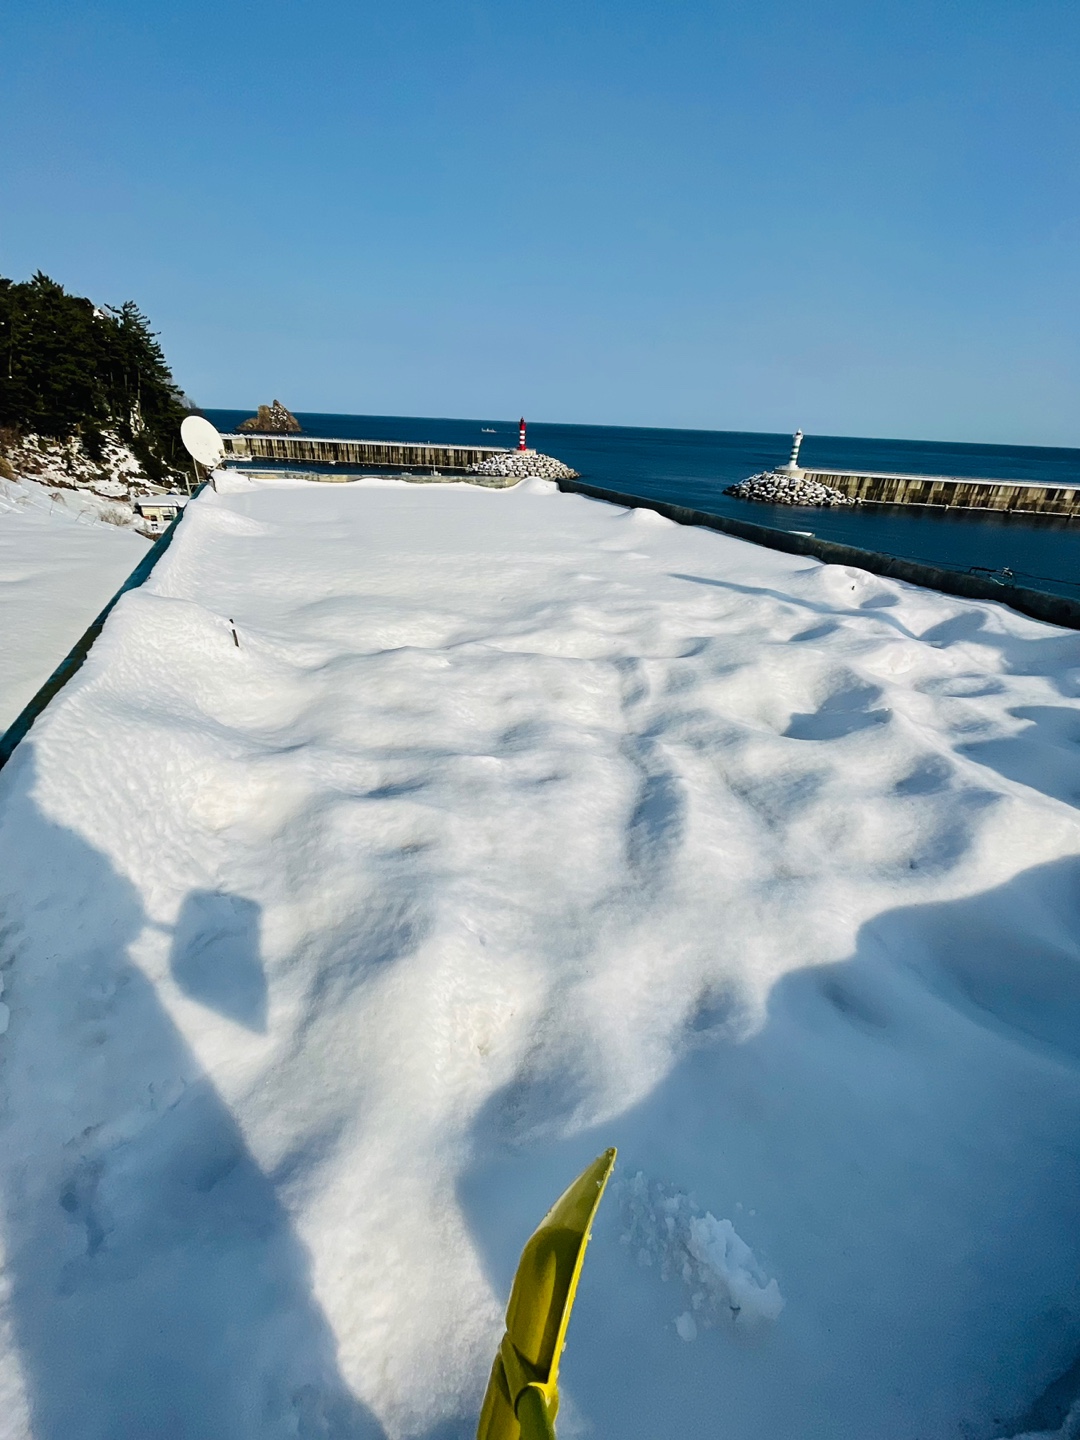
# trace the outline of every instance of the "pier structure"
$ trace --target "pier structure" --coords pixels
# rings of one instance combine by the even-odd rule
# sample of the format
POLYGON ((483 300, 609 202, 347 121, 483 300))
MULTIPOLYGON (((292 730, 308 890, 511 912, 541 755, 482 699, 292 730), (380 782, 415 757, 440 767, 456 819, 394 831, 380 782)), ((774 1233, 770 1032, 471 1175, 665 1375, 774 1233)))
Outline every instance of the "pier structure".
MULTIPOLYGON (((1080 486, 1048 486, 1037 482, 848 471, 800 467, 798 461, 802 432, 795 432, 790 462, 778 472, 823 484, 865 504, 952 508, 1080 518, 1080 486)), ((225 460, 321 464, 350 469, 387 468, 454 477, 487 460, 516 453, 506 447, 399 441, 328 438, 291 434, 229 433, 221 436, 225 460)), ((513 484, 514 477, 486 476, 476 482, 487 485, 513 484)), ((316 473, 313 478, 331 480, 339 477, 316 473)))
POLYGON ((512 453, 504 447, 397 441, 327 438, 291 434, 229 433, 221 436, 226 460, 262 460, 309 464, 324 464, 368 468, 387 467, 428 471, 465 473, 474 465, 498 455, 512 453))
MULTIPOLYGON (((1076 485, 1047 486, 1041 482, 862 471, 848 471, 800 466, 799 455, 804 436, 800 428, 794 433, 789 461, 769 474, 783 480, 797 480, 828 487, 864 504, 917 506, 1080 517, 1080 474, 1076 485)), ((747 498, 767 498, 758 495, 747 498)))
POLYGON ((1048 486, 1037 482, 828 470, 802 467, 797 472, 805 480, 826 485, 866 504, 897 505, 1053 515, 1080 518, 1080 486, 1048 486))

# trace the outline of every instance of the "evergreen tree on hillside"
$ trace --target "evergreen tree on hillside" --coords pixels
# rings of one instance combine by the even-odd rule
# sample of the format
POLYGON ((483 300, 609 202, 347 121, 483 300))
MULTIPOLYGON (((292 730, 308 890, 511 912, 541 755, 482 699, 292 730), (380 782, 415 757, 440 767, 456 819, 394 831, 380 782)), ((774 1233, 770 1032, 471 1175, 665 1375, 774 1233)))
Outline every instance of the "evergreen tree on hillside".
POLYGON ((100 458, 105 430, 111 431, 132 448, 149 477, 159 479, 184 466, 177 430, 187 409, 169 371, 161 346, 143 314, 131 300, 116 308, 98 309, 86 298, 69 295, 59 284, 38 271, 28 282, 16 283, 0 276, 0 426, 63 440, 76 437, 90 456, 100 458))

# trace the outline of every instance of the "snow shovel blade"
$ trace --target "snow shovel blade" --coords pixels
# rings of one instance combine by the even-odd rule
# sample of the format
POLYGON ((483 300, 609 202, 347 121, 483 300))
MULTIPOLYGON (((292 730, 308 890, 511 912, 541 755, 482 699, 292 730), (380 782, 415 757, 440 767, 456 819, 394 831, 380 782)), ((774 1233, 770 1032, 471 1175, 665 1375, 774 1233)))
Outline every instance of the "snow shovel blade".
POLYGON ((524 1247, 514 1281, 506 1314, 506 1330, 494 1362, 479 1421, 477 1440, 555 1440, 554 1422, 559 1402, 557 1383, 558 1367, 593 1220, 615 1161, 616 1151, 613 1147, 588 1166, 557 1201, 524 1247))

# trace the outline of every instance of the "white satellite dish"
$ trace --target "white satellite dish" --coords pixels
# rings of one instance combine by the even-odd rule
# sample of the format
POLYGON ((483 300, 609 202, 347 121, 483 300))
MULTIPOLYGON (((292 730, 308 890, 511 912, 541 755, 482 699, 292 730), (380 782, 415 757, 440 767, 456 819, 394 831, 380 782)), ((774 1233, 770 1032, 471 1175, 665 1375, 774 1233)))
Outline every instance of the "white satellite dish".
POLYGON ((210 421, 200 415, 189 415, 183 421, 180 428, 182 442, 192 458, 205 467, 210 468, 216 467, 223 457, 224 449, 222 437, 210 421))

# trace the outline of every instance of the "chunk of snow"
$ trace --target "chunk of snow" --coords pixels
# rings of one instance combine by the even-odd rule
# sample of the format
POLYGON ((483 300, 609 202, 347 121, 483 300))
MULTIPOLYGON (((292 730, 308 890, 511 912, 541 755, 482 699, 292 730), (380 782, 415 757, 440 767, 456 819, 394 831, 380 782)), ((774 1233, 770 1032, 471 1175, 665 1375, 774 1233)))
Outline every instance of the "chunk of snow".
POLYGON ((764 1280, 752 1250, 737 1234, 730 1220, 717 1220, 710 1212, 701 1217, 693 1216, 689 1219, 686 1249, 697 1263, 702 1283, 727 1301, 733 1314, 744 1320, 761 1319, 776 1320, 784 1304, 775 1279, 764 1280))
POLYGON ((689 1196, 670 1185, 648 1181, 641 1172, 617 1187, 622 1193, 625 1223, 622 1241, 650 1264, 658 1262, 662 1279, 679 1278, 687 1288, 696 1317, 709 1326, 734 1319, 743 1325, 777 1319, 784 1305, 776 1280, 766 1278, 752 1250, 736 1232, 730 1221, 699 1210, 689 1196))

